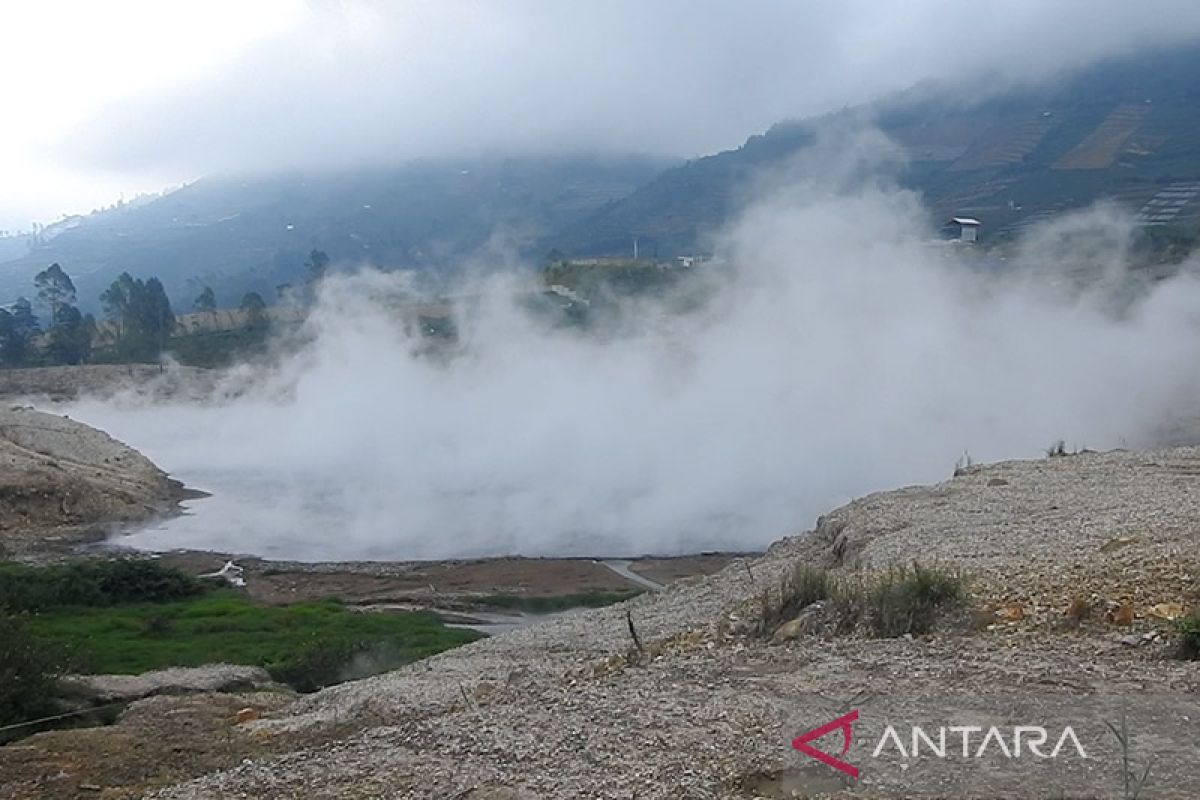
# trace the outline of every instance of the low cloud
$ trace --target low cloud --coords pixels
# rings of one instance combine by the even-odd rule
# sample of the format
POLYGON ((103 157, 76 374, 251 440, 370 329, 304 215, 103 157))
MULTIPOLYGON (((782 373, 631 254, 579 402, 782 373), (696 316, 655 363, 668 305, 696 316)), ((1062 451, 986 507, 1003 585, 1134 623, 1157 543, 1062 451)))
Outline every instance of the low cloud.
POLYGON ((189 175, 211 172, 336 167, 490 151, 508 153, 589 150, 642 152, 692 156, 734 146, 781 119, 828 112, 930 79, 965 89, 968 97, 982 97, 1019 81, 1043 80, 1103 57, 1200 38, 1200 10, 1190 0, 1152 0, 1138 4, 1031 0, 964 6, 931 0, 886 4, 872 0, 726 3, 688 0, 549 3, 521 0, 501 4, 440 0, 435 2, 313 4, 287 28, 247 49, 235 60, 164 88, 114 103, 67 134, 56 152, 80 165, 130 172, 153 170, 189 175))
POLYGON ((185 517, 134 539, 147 547, 201 547, 305 559, 418 558, 499 555, 606 555, 754 549, 810 526, 816 516, 864 492, 947 478, 965 451, 977 461, 1037 457, 1055 440, 1097 448, 1152 444, 1164 438, 1164 422, 1187 417, 1200 363, 1200 282, 1186 275, 1156 284, 1129 282, 1123 249, 1131 224, 1114 209, 1097 208, 1035 230, 1003 266, 933 238, 919 198, 879 179, 889 147, 868 136, 815 147, 790 175, 775 178, 714 243, 729 270, 711 269, 713 296, 703 309, 682 315, 650 305, 601 335, 550 328, 512 302, 520 281, 495 276, 469 287, 471 311, 460 316, 460 347, 452 359, 430 358, 389 309, 389 296, 406 289, 404 276, 369 271, 330 282, 311 321, 314 341, 257 389, 233 401, 208 405, 77 404, 70 413, 131 443, 187 483, 216 492, 185 517), (1087 249, 1100 232, 1104 247, 1087 249))

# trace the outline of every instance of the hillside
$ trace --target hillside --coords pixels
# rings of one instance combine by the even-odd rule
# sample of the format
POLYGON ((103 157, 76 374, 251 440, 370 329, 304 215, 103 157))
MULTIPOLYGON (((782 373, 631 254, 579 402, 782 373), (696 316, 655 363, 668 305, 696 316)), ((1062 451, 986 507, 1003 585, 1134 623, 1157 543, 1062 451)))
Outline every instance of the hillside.
POLYGON ((137 522, 171 512, 180 496, 180 486, 139 453, 102 432, 68 418, 13 405, 0 411, 0 558, 9 558, 55 543, 62 546, 81 540, 90 541, 103 536, 102 524, 137 522))
POLYGON ((1060 211, 1110 197, 1141 213, 1146 222, 1195 230, 1200 224, 1200 46, 1105 61, 1048 86, 1022 87, 972 103, 929 86, 913 90, 866 109, 850 109, 824 118, 782 123, 740 147, 669 169, 625 199, 612 203, 561 233, 553 244, 574 255, 625 252, 635 236, 644 252, 666 257, 706 248, 705 236, 723 223, 756 176, 776 170, 815 140, 818 130, 870 118, 901 147, 901 183, 924 194, 935 225, 955 214, 983 219, 985 239, 1001 238, 1060 211))
POLYGON ((33 294, 32 275, 58 261, 74 278, 84 310, 96 309, 98 295, 123 270, 139 277, 157 275, 176 304, 186 311, 201 285, 212 284, 222 306, 234 307, 245 291, 257 291, 271 303, 279 284, 302 280, 309 251, 324 249, 337 263, 371 262, 389 268, 416 268, 435 275, 463 265, 461 260, 494 240, 499 250, 527 251, 540 236, 568 225, 653 177, 666 163, 658 158, 581 156, 514 159, 486 158, 455 161, 420 161, 393 168, 239 179, 207 178, 150 202, 113 209, 80 218, 23 256, 0 264, 0 301, 33 294))

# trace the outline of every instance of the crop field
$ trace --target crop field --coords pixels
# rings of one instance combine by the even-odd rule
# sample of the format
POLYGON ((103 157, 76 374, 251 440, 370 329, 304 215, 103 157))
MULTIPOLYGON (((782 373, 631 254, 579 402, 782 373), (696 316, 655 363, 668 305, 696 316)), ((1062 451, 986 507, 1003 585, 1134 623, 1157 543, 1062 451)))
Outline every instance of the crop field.
POLYGON ((1053 165, 1054 169, 1069 170, 1106 169, 1112 165, 1117 155, 1138 129, 1150 109, 1150 106, 1126 104, 1117 107, 1086 137, 1053 165))

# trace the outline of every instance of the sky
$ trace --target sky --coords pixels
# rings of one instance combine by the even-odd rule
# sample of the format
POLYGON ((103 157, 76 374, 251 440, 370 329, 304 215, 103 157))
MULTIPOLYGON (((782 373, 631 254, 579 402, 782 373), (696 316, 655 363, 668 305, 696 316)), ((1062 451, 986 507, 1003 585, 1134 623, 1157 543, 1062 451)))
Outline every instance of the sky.
POLYGON ((346 166, 490 152, 620 151, 691 157, 735 146, 781 119, 832 111, 934 78, 978 94, 1022 80, 1042 80, 1104 56, 1200 38, 1200 6, 1192 0, 1023 0, 971 5, 945 0, 750 0, 736 3, 707 0, 510 0, 501 3, 478 0, 174 0, 168 3, 139 0, 1 0, 0 71, 5 77, 5 124, 0 126, 0 229, 22 229, 210 174, 346 166))

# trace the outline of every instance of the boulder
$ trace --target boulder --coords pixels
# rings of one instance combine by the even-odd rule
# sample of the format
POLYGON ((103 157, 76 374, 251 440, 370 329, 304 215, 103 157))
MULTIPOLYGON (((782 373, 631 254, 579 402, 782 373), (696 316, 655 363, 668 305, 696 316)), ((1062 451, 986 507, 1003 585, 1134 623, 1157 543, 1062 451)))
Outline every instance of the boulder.
POLYGON ((172 668, 144 673, 140 675, 83 675, 64 677, 63 682, 70 688, 81 692, 100 702, 127 702, 155 695, 224 692, 241 692, 276 688, 267 671, 257 667, 225 664, 216 664, 190 668, 172 668))

